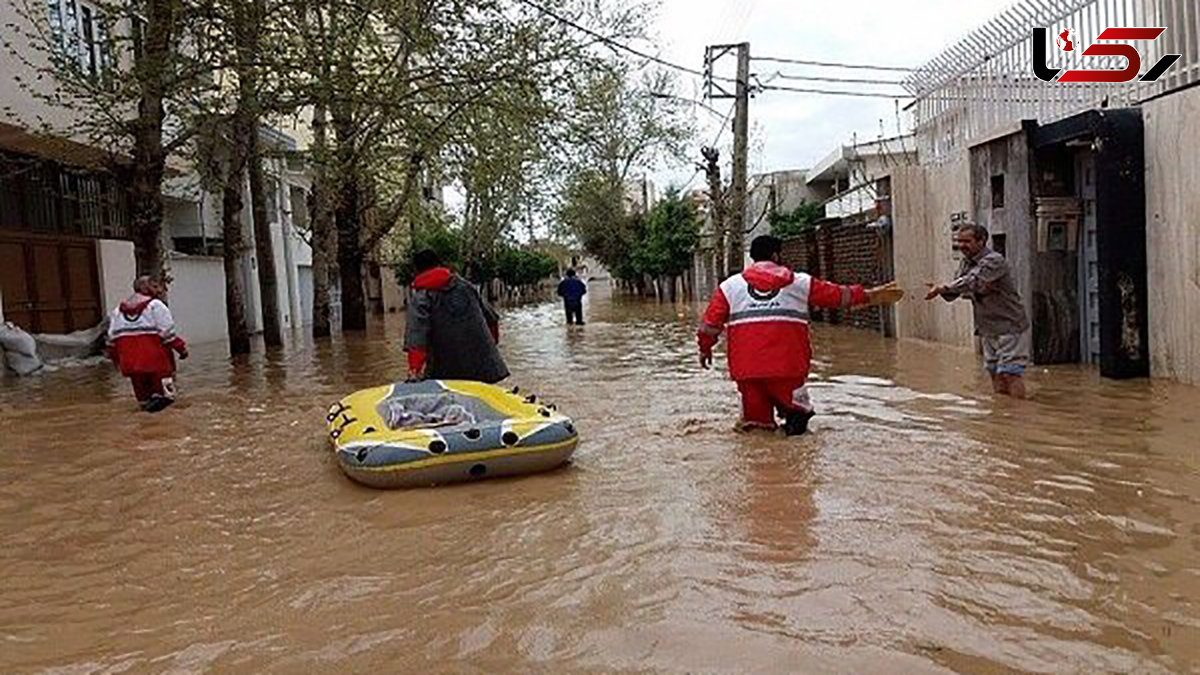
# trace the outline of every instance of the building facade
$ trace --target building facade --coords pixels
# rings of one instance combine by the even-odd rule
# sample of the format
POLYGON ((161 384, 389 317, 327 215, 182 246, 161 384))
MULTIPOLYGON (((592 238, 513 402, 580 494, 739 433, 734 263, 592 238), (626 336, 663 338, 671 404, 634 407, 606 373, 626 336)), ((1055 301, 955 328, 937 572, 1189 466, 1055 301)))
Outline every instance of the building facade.
MULTIPOLYGON (((1033 323, 1034 360, 1039 363, 1092 363, 1106 376, 1122 378, 1155 375, 1200 385, 1200 284, 1200 226, 1193 182, 1200 164, 1194 151, 1200 144, 1200 128, 1193 122, 1200 103, 1199 13, 1191 0, 1077 0, 1055 3, 1038 0, 1006 11, 916 71, 905 83, 917 99, 913 106, 920 163, 894 175, 896 267, 902 286, 919 289, 929 279, 947 279, 958 263, 949 241, 956 224, 969 220, 989 227, 994 247, 1009 259, 1033 323), (1079 27, 1080 49, 1064 53, 1049 39, 1045 47, 1052 68, 1112 68, 1119 64, 1085 61, 1081 51, 1105 27, 1165 26, 1160 39, 1137 43, 1146 70, 1167 53, 1181 56, 1158 80, 1117 83, 1044 82, 1033 75, 1034 27, 1048 28, 1051 36, 1062 26, 1079 27), (1005 36, 982 43, 981 36, 1005 36)), ((967 345, 972 344, 970 308, 922 301, 910 296, 899 306, 899 335, 967 345)))
MULTIPOLYGON (((38 77, 38 69, 49 66, 48 56, 14 43, 12 50, 0 51, 0 147, 0 316, 34 333, 64 333, 93 326, 128 293, 136 271, 126 178, 121 174, 121 159, 74 133, 80 112, 52 103, 50 78, 38 77)), ((170 160, 164 188, 163 250, 167 252, 166 267, 173 278, 169 300, 181 330, 193 343, 227 339, 220 195, 205 190, 197 172, 185 161, 170 160)), ((312 301, 311 249, 306 241, 308 178, 303 166, 290 158, 300 149, 290 135, 264 128, 259 133, 267 154, 267 199, 278 286, 281 324, 286 331, 311 322, 312 301)), ((81 67, 93 70, 115 67, 104 50, 104 31, 111 29, 97 5, 71 0, 29 4, 44 9, 45 15, 29 15, 13 3, 0 3, 0 25, 22 27, 23 32, 51 29, 63 40, 63 48, 79 54, 81 67)), ((261 300, 248 186, 242 216, 244 238, 241 264, 248 319, 252 331, 262 330, 261 300)))

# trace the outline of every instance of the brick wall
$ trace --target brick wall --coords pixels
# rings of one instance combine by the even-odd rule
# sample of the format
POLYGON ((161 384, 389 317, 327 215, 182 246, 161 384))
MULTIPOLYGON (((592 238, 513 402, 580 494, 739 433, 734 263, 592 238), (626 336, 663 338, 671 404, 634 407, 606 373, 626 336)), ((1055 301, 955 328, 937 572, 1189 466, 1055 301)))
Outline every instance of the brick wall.
MULTIPOLYGON (((820 228, 784 242, 783 251, 784 264, 819 278, 841 284, 858 284, 869 287, 885 282, 880 237, 875 230, 866 228, 865 224, 849 222, 823 224, 820 228)), ((829 310, 812 312, 815 319, 835 323, 843 323, 863 328, 879 330, 883 327, 880 308, 873 307, 856 311, 829 310)))

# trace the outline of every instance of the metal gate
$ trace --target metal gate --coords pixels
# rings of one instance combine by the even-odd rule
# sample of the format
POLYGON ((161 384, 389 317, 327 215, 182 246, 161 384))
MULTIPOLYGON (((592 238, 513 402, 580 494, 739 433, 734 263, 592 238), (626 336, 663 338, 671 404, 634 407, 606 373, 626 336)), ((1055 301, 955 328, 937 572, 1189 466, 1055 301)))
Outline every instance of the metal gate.
POLYGON ((83 238, 0 232, 0 291, 3 297, 4 318, 32 333, 61 334, 92 327, 99 323, 103 315, 100 297, 95 241, 83 238))
POLYGON ((1101 351, 1101 330, 1099 300, 1099 270, 1097 236, 1098 225, 1097 214, 1096 165, 1094 152, 1085 151, 1077 154, 1075 159, 1076 193, 1081 201, 1082 217, 1079 252, 1078 302, 1080 314, 1080 354, 1081 362, 1095 365, 1099 364, 1101 351))

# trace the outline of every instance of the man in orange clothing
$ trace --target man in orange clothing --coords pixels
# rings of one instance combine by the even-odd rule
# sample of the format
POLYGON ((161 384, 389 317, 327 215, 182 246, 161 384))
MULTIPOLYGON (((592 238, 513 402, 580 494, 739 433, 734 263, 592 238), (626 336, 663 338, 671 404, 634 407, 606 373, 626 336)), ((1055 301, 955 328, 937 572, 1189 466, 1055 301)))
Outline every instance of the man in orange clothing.
POLYGON ((754 262, 741 273, 725 280, 715 292, 705 313, 698 334, 701 367, 710 368, 713 359, 712 350, 723 330, 728 329, 728 352, 729 370, 741 393, 743 412, 741 428, 776 430, 775 410, 779 410, 785 421, 783 428, 787 435, 803 435, 814 412, 805 385, 809 373, 812 355, 808 323, 810 308, 849 308, 894 301, 893 297, 900 293, 892 284, 869 290, 858 285, 842 286, 793 271, 781 264, 782 241, 772 236, 759 236, 751 244, 751 257, 754 262))
POLYGON ((175 399, 174 375, 175 371, 175 354, 186 360, 188 353, 185 341, 177 335, 172 314, 161 298, 165 293, 165 288, 161 281, 148 276, 140 276, 133 284, 134 293, 111 312, 107 339, 109 354, 124 375, 130 379, 138 402, 147 412, 157 412, 172 404, 175 399))

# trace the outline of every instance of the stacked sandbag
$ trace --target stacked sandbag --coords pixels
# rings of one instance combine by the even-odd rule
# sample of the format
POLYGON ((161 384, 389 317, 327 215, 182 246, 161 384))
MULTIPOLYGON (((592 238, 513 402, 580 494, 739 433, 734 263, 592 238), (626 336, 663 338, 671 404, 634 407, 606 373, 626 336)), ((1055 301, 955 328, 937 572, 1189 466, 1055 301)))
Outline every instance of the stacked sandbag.
POLYGON ((103 354, 105 344, 109 320, 107 316, 101 323, 92 328, 78 331, 68 334, 39 334, 34 336, 37 346, 37 352, 45 361, 50 362, 67 359, 85 359, 103 354))
POLYGON ((43 364, 37 353, 37 344, 32 336, 11 322, 6 322, 0 326, 0 345, 6 366, 11 370, 22 376, 29 375, 43 368, 43 364))

